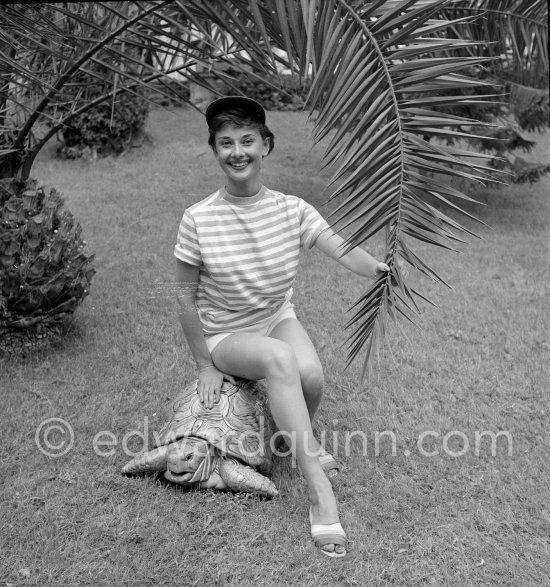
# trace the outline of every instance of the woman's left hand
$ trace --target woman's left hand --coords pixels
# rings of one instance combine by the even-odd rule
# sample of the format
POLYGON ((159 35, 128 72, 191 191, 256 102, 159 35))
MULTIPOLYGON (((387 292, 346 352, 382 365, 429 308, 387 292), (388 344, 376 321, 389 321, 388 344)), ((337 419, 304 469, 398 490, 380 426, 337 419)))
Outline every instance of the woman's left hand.
POLYGON ((211 409, 213 405, 218 403, 220 399, 221 388, 225 379, 235 384, 235 380, 232 376, 225 374, 220 371, 212 364, 200 368, 198 380, 197 391, 200 400, 207 409, 211 409))

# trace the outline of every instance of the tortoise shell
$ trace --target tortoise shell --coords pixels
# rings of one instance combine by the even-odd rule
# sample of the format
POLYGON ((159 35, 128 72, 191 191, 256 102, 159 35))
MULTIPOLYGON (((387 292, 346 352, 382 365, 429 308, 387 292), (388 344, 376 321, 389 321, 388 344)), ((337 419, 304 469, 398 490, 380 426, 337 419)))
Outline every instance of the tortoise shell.
POLYGON ((220 451, 221 455, 235 457, 252 466, 257 467, 264 474, 270 472, 272 464, 272 453, 270 444, 273 428, 267 405, 265 392, 258 383, 246 380, 238 380, 235 385, 227 381, 223 382, 219 402, 208 410, 200 401, 197 392, 197 379, 183 389, 168 406, 167 420, 156 437, 156 446, 167 445, 185 437, 194 437, 203 439, 220 451))

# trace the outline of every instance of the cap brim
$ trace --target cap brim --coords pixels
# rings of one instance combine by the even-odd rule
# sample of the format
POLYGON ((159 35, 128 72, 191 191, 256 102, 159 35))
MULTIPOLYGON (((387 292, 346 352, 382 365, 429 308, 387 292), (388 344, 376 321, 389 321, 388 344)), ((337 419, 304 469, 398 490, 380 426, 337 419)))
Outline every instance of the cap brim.
POLYGON ((206 110, 205 115, 207 123, 210 127, 212 121, 215 116, 223 112, 239 109, 244 111, 253 119, 264 124, 266 120, 265 110, 260 103, 252 99, 239 96, 228 96, 226 97, 220 98, 210 103, 206 110))

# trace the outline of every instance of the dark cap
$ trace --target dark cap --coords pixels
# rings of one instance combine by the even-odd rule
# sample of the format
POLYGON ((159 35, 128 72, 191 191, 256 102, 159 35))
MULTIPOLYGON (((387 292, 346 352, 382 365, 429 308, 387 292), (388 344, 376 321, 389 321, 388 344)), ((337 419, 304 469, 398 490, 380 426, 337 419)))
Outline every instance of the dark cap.
POLYGON ((206 110, 205 115, 208 126, 210 126, 214 117, 222 112, 238 109, 247 113, 252 119, 265 125, 266 118, 265 111, 260 103, 252 99, 239 96, 229 96, 220 98, 210 103, 206 110))

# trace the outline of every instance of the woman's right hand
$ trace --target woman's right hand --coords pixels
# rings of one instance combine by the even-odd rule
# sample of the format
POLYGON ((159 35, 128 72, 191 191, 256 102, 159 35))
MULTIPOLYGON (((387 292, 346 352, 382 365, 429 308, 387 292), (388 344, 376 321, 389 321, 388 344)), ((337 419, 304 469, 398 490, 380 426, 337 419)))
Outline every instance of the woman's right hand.
POLYGON ((198 380, 197 391, 200 400, 207 409, 211 409, 215 403, 219 402, 221 390, 224 378, 235 384, 235 381, 233 377, 225 375, 212 364, 211 365, 200 368, 198 380))

